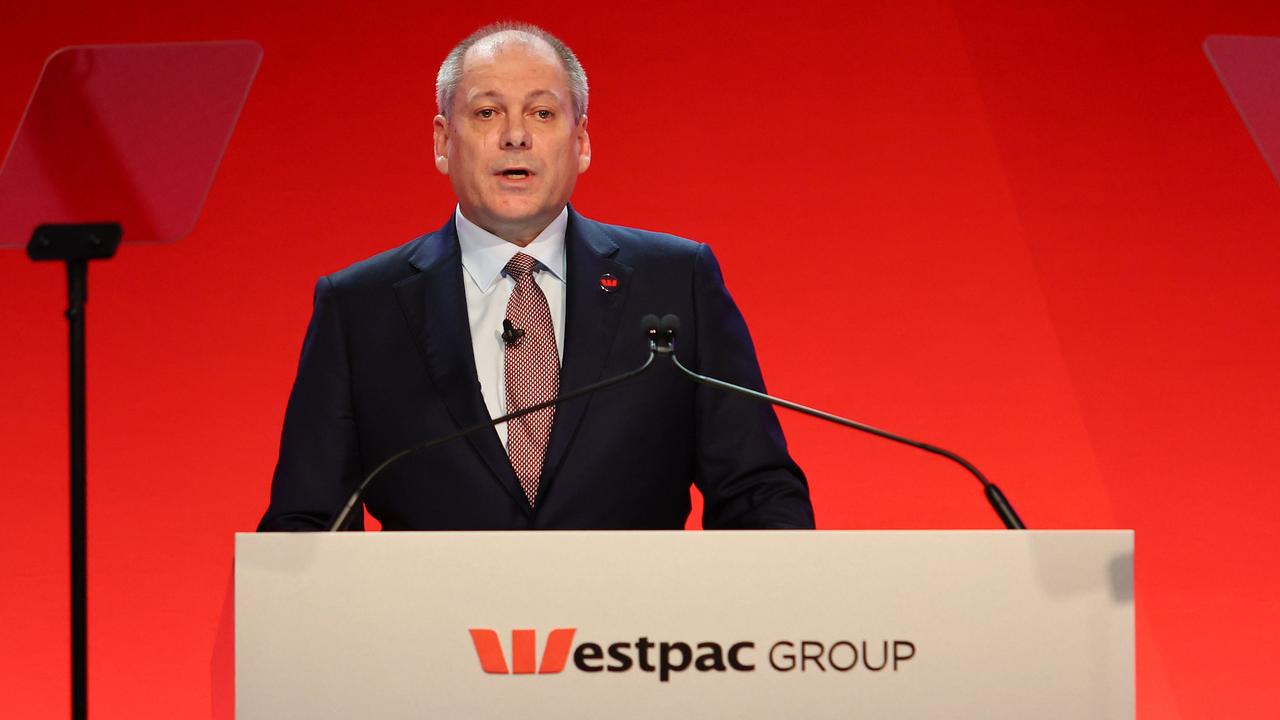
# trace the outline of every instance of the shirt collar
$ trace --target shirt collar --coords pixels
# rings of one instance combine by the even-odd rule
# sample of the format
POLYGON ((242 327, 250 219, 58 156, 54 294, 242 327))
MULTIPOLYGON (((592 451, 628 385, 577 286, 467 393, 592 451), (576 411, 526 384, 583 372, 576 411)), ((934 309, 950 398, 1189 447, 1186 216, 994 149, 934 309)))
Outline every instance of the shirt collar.
POLYGON ((506 265, 519 251, 536 258, 542 267, 562 282, 565 282, 565 235, 568 219, 567 207, 527 246, 522 248, 494 235, 470 221, 463 215, 459 206, 455 211, 456 228, 460 245, 462 265, 473 283, 483 292, 488 292, 501 276, 506 265))

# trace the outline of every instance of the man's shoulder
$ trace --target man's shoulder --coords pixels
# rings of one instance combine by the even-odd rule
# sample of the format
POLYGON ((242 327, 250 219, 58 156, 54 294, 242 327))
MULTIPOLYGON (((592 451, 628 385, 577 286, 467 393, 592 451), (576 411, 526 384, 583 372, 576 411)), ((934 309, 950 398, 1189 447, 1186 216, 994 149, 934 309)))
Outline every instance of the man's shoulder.
POLYGON ((327 276, 330 283, 337 287, 349 289, 360 289, 379 288, 395 284, 416 274, 427 263, 431 262, 433 255, 438 255, 445 246, 440 236, 443 231, 438 230, 417 237, 400 245, 349 265, 327 276))
POLYGON ((625 262, 691 262, 704 248, 703 244, 674 234, 600 222, 578 216, 582 232, 589 237, 617 246, 619 260, 625 262))

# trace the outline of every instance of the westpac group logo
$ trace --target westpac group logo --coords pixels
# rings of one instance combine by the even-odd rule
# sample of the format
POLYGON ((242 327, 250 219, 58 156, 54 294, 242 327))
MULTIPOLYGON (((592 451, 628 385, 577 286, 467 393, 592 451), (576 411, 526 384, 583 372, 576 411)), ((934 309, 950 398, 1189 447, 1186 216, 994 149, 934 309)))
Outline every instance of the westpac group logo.
MULTIPOLYGON (((512 629, 509 663, 497 631, 486 628, 470 628, 469 632, 483 672, 494 674, 557 674, 564 670, 571 656, 576 669, 585 673, 620 673, 636 669, 645 673, 656 673, 660 682, 667 683, 674 674, 692 670, 699 672, 755 672, 756 641, 720 642, 651 641, 646 635, 635 640, 608 643, 580 642, 574 647, 576 628, 556 628, 547 635, 540 662, 537 654, 538 644, 537 631, 532 629, 512 629)), ((766 657, 768 666, 777 672, 827 672, 848 673, 860 668, 865 672, 878 673, 886 670, 895 673, 916 655, 916 645, 911 640, 837 640, 833 642, 814 640, 780 640, 771 644, 766 657)))
POLYGON ((575 633, 576 628, 558 628, 551 631, 547 639, 541 662, 537 664, 536 654, 537 646, 536 631, 532 629, 515 629, 512 633, 510 666, 506 661, 497 632, 491 629, 473 629, 469 631, 483 670, 487 673, 502 674, 559 674, 565 667, 575 633))

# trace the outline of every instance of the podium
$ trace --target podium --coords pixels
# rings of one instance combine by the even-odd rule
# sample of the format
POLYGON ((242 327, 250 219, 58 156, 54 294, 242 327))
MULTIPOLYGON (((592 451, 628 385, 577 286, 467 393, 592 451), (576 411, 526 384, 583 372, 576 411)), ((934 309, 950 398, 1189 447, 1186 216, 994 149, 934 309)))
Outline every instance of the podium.
POLYGON ((1133 536, 1131 531, 743 531, 739 532, 575 532, 243 534, 236 536, 236 718, 638 718, 1134 718, 1133 536))

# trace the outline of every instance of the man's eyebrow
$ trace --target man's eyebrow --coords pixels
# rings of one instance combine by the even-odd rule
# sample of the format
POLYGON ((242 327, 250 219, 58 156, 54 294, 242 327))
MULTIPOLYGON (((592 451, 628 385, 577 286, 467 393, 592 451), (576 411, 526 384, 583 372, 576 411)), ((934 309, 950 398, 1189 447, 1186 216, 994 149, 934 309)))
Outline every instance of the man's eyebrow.
MULTIPOLYGON (((478 99, 485 98, 501 100, 505 97, 499 92, 495 90, 480 90, 478 91, 472 91, 468 96, 468 101, 473 102, 478 99)), ((528 93, 525 98, 526 102, 547 94, 559 102, 561 96, 552 89, 537 89, 528 93)))
POLYGON ((477 91, 479 90, 473 90, 468 93, 468 101, 473 101, 480 98, 489 98, 500 99, 503 97, 501 93, 493 90, 477 91))

